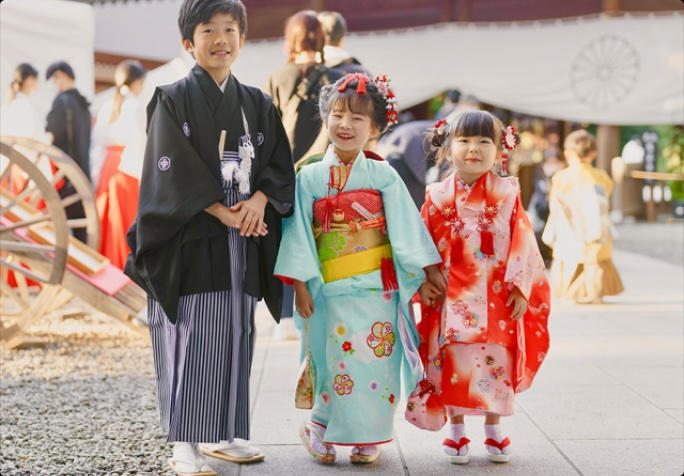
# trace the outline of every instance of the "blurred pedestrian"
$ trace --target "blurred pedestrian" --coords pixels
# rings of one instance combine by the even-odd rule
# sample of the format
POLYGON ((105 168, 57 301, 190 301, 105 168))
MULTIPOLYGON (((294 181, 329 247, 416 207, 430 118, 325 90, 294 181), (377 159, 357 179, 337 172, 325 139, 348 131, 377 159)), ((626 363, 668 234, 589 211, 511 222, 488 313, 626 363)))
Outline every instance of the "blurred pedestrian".
POLYGON ((541 239, 549 214, 549 196, 551 185, 551 179, 554 174, 565 167, 565 163, 560 157, 560 152, 556 147, 552 147, 544 151, 544 157, 541 163, 537 164, 534 171, 534 189, 529 203, 527 209, 527 213, 529 217, 546 267, 550 266, 552 257, 551 250, 541 239))
POLYGON ((318 18, 322 25, 325 36, 325 44, 324 48, 325 62, 326 66, 338 70, 344 74, 353 73, 361 73, 366 75, 372 77, 370 73, 361 64, 359 60, 354 57, 344 49, 344 38, 347 32, 347 25, 345 19, 339 12, 331 11, 323 11, 318 13, 318 18))
MULTIPOLYGON (((318 113, 318 99, 321 88, 340 78, 344 74, 326 66, 324 49, 325 39, 323 28, 314 11, 304 10, 293 15, 286 21, 284 41, 288 60, 281 68, 273 72, 268 82, 267 92, 273 99, 273 103, 279 111, 292 149, 293 157, 296 166, 312 156, 323 155, 328 145, 329 141, 318 113)), ((297 339, 297 333, 292 319, 294 303, 294 290, 288 285, 284 286, 283 307, 281 319, 274 332, 274 337, 278 339, 297 339)))
POLYGON ((39 123, 36 112, 28 97, 37 89, 38 83, 38 72, 34 67, 27 63, 21 63, 15 69, 13 78, 8 93, 7 101, 3 105, 1 114, 0 129, 2 135, 33 137, 34 138, 39 137, 41 132, 39 123))
MULTIPOLYGON (((75 75, 71 66, 62 60, 50 65, 46 72, 46 79, 56 86, 58 93, 47 116, 46 130, 50 135, 52 143, 63 151, 76 162, 86 176, 90 181, 90 160, 91 118, 88 101, 75 87, 75 75)), ((79 201, 65 208, 68 219, 75 219, 86 218, 82 203, 79 201)), ((59 194, 63 198, 73 195, 76 191, 72 184, 65 177, 65 185, 59 189, 59 194)), ((87 242, 87 232, 85 227, 73 229, 73 235, 83 242, 87 242)))
POLYGON ((317 110, 319 92, 322 87, 339 79, 343 74, 326 66, 324 50, 325 38, 321 24, 313 10, 303 10, 288 18, 285 28, 285 45, 288 61, 270 76, 266 91, 273 99, 274 104, 279 111, 292 148, 295 163, 312 155, 324 153, 329 142, 317 110))
POLYGON ((315 375, 315 384, 298 386, 297 398, 308 404, 300 408, 312 408, 311 419, 299 433, 309 453, 320 462, 330 463, 336 460, 335 444, 352 446, 351 463, 372 463, 380 455, 380 445, 392 441, 394 416, 401 389, 401 368, 407 369, 408 387, 420 378, 415 325, 409 314, 410 301, 427 272, 438 273, 436 264, 440 258, 400 177, 377 155, 363 150, 368 140, 382 132, 396 120, 396 108, 388 81, 353 73, 322 89, 320 97, 320 114, 332 143, 322 161, 304 167, 298 175, 294 215, 286 220, 275 273, 295 286, 298 327, 302 329, 303 350, 315 375))
POLYGON ((93 180, 97 185, 96 198, 96 206, 101 223, 101 232, 100 253, 107 257, 114 266, 123 269, 130 250, 125 239, 126 233, 136 217, 138 206, 139 182, 143 159, 145 142, 145 110, 138 98, 143 89, 143 83, 146 71, 140 62, 133 60, 126 60, 119 64, 115 71, 115 88, 113 98, 105 102, 99 112, 93 130, 94 152, 92 156, 93 162, 91 169, 93 180))
POLYGON ((485 415, 485 445, 490 461, 503 463, 510 460, 510 441, 500 428, 500 417, 514 414, 514 396, 530 386, 548 350, 549 338, 547 327, 550 299, 545 269, 520 198, 520 189, 516 178, 499 176, 495 171, 499 169, 506 173, 506 155, 519 141, 513 130, 503 128, 501 121, 486 111, 466 111, 452 120, 438 122, 430 140, 439 160, 452 160, 456 172, 443 181, 430 186, 421 213, 443 260, 441 271, 448 281, 446 299, 440 289, 441 284, 428 279, 420 287, 422 319, 418 326, 427 381, 415 389, 414 394, 419 397, 433 387, 440 404, 431 409, 439 418, 430 418, 424 406, 407 407, 409 421, 427 429, 439 429, 444 423, 444 413, 450 417, 450 431, 442 449, 454 464, 466 464, 469 459, 469 440, 465 435, 464 415, 485 415))
POLYGON ((591 166, 597 155, 596 139, 585 130, 577 130, 567 136, 564 143, 564 152, 569 167, 556 173, 551 180, 550 202, 550 214, 542 238, 553 250, 553 260, 551 275, 555 294, 562 298, 573 299, 579 303, 601 303, 603 296, 620 294, 624 289, 618 273, 611 259, 612 251, 613 228, 609 215, 610 196, 613 188, 612 180, 605 172, 591 166))

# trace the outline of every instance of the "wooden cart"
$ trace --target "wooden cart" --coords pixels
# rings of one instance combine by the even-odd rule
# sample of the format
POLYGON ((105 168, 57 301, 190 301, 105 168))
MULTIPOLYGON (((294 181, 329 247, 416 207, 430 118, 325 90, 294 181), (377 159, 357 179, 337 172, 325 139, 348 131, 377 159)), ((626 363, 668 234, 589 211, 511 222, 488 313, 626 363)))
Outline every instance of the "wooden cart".
POLYGON ((107 259, 95 251, 99 246, 100 232, 93 191, 89 181, 75 162, 58 148, 28 138, 2 136, 0 140, 0 291, 2 295, 0 330, 0 339, 6 347, 16 347, 32 341, 24 334, 30 325, 48 314, 59 313, 74 296, 87 306, 114 318, 136 332, 145 330, 134 317, 144 310, 146 303, 145 293, 119 270, 110 265, 107 259), (80 201, 86 217, 68 221, 64 208, 80 201), (87 246, 69 235, 69 230, 85 228, 87 235, 87 246), (61 198, 58 189, 67 179, 76 192, 61 198))

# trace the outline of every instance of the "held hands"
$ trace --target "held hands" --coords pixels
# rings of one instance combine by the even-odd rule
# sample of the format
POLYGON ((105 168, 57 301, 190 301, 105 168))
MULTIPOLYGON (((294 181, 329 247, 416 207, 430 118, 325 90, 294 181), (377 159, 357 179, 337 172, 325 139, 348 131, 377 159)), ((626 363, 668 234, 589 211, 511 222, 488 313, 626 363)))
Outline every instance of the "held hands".
POLYGON ((244 201, 241 201, 230 207, 229 211, 238 213, 235 227, 240 229, 240 236, 265 236, 268 232, 267 227, 264 221, 264 211, 268 200, 265 194, 260 191, 256 191, 252 197, 244 201))
POLYGON ((427 280, 419 287, 419 295, 424 303, 430 306, 434 306, 444 299, 447 289, 447 282, 437 265, 431 265, 424 268, 427 280))
MULTIPOLYGON (((226 226, 241 229, 240 212, 227 207, 219 202, 217 202, 204 209, 204 211, 218 219, 226 226)), ((262 220, 261 225, 257 224, 255 231, 254 229, 251 234, 245 236, 263 236, 268 233, 265 222, 264 224, 262 220)))
POLYGON ((308 318, 312 315, 314 311, 314 307, 313 302, 311 295, 308 290, 305 283, 300 281, 295 281, 294 285, 295 293, 295 307, 298 313, 304 318, 308 318))
POLYGON ((513 320, 517 320, 521 318, 525 313, 527 309, 528 305, 526 298, 525 298, 517 287, 514 287, 510 294, 506 304, 507 307, 513 307, 510 318, 513 320))

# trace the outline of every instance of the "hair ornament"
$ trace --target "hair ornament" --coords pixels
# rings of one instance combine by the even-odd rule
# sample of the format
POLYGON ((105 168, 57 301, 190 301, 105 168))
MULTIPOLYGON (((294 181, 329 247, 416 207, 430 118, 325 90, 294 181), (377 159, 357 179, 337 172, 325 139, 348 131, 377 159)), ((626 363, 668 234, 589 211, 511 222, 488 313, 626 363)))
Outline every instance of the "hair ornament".
POLYGON ((501 172, 505 175, 509 174, 508 166, 509 160, 509 156, 508 151, 513 150, 520 142, 520 138, 513 126, 509 126, 502 131, 502 142, 503 148, 501 164, 501 172))
POLYGON ((374 82, 379 91, 383 96, 386 102, 386 112, 385 114, 387 122, 387 127, 398 123, 398 111, 396 103, 396 98, 389 85, 390 81, 386 75, 375 76, 374 82))
POLYGON ((371 80, 365 75, 361 73, 349 73, 344 77, 344 81, 342 83, 338 88, 338 92, 344 92, 351 82, 355 80, 358 80, 356 92, 359 94, 367 94, 366 86, 371 80))
POLYGON ((433 126, 434 130, 431 142, 432 146, 439 148, 442 147, 445 140, 448 136, 450 131, 451 126, 447 119, 443 118, 435 122, 433 126))

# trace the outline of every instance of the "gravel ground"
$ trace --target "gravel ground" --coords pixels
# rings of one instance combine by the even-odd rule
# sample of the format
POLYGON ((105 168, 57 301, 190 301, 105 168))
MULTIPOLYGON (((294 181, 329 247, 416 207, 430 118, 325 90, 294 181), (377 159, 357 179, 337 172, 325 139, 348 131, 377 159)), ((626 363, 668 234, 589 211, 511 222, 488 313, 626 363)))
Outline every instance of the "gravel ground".
POLYGON ((83 316, 69 319, 56 318, 46 319, 32 329, 32 334, 46 338, 50 342, 44 347, 2 352, 0 375, 0 474, 32 475, 37 474, 64 475, 121 474, 171 474, 162 472, 172 449, 160 430, 154 384, 154 370, 149 339, 146 335, 134 336, 109 319, 96 316, 83 316))

